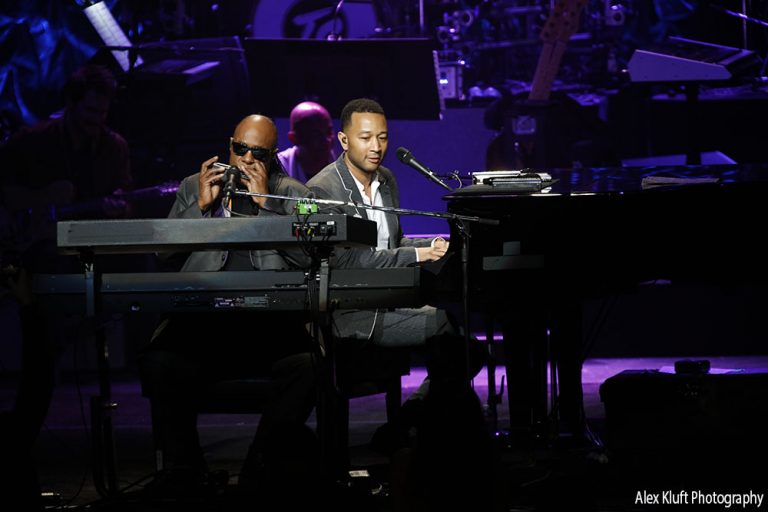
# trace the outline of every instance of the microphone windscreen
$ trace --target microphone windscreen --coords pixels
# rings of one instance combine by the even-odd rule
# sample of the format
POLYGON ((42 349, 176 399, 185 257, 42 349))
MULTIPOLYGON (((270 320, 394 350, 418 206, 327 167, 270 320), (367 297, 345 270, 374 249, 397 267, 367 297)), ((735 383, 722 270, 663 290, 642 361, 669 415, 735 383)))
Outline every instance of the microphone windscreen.
POLYGON ((411 155, 410 151, 403 147, 399 147, 396 151, 397 156, 400 161, 404 163, 406 163, 412 159, 412 155, 411 155))

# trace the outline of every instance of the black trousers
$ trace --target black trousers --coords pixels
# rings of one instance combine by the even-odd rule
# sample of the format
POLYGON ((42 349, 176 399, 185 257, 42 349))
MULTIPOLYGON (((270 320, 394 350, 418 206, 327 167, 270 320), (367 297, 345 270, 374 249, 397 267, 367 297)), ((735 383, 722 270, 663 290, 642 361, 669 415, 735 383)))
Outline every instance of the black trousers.
POLYGON ((178 315, 162 323, 152 341, 138 359, 144 391, 155 402, 166 437, 164 441, 167 466, 205 466, 197 429, 198 398, 212 385, 220 381, 247 378, 270 378, 274 381, 270 400, 263 413, 248 456, 262 451, 276 434, 301 429, 307 420, 316 400, 316 365, 311 338, 306 331, 301 315, 277 313, 234 313, 226 314, 178 315))

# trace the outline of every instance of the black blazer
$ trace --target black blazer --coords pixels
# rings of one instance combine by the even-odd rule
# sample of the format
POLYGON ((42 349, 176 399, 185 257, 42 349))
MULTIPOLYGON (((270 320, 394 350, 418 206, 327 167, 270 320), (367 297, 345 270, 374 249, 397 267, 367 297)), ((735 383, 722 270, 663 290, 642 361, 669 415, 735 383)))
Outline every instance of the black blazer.
MULTIPOLYGON (((416 247, 429 246, 433 239, 412 239, 404 237, 398 216, 392 213, 385 214, 389 230, 389 249, 361 248, 341 250, 336 251, 336 257, 333 262, 334 266, 341 268, 377 268, 410 266, 416 263, 416 247)), ((327 166, 306 183, 316 198, 338 200, 363 204, 363 198, 345 162, 343 153, 335 162, 327 166)), ((378 172, 379 188, 383 205, 396 208, 400 206, 399 192, 396 180, 392 172, 384 167, 380 167, 378 172)), ((368 218, 368 210, 362 207, 346 206, 334 206, 327 211, 368 218)))
MULTIPOLYGON (((220 212, 220 201, 215 202, 209 211, 203 214, 199 208, 197 202, 199 195, 199 172, 184 179, 177 192, 175 201, 168 216, 170 218, 198 218, 211 217, 213 212, 220 212)), ((275 270, 306 267, 310 261, 299 251, 258 250, 251 253, 253 263, 259 270, 275 270)), ((220 271, 227 262, 228 251, 200 251, 191 253, 182 267, 181 271, 220 271)), ((269 177, 269 193, 294 197, 311 197, 311 191, 300 182, 290 177, 281 170, 271 170, 269 177)), ((265 207, 259 210, 259 216, 282 215, 292 215, 296 201, 282 200, 268 198, 265 207)))

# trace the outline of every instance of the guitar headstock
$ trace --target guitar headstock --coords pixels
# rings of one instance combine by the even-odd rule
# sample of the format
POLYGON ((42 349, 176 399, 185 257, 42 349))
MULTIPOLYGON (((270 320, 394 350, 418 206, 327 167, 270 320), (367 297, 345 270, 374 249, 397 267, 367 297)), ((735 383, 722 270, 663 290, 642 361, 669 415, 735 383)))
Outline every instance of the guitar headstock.
POLYGON ((163 183, 162 183, 156 187, 161 195, 166 195, 175 194, 178 190, 181 182, 175 181, 168 181, 163 183))
POLYGON ((586 5, 588 0, 558 0, 551 11, 545 24, 541 31, 540 38, 546 43, 552 43, 558 41, 563 42, 567 42, 570 38, 578 29, 581 12, 586 5))

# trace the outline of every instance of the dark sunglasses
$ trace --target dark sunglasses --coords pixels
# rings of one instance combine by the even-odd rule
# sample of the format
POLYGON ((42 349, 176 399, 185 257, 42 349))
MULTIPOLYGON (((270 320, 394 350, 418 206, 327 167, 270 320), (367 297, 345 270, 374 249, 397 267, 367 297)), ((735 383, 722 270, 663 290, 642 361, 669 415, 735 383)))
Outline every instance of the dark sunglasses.
POLYGON ((255 159, 266 163, 272 156, 276 150, 259 147, 251 147, 241 142, 231 141, 231 147, 234 154, 241 157, 246 155, 249 150, 255 159))

